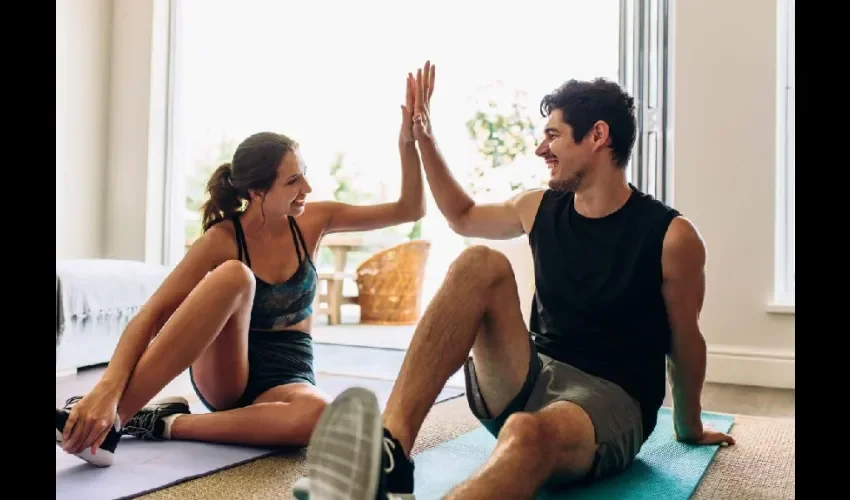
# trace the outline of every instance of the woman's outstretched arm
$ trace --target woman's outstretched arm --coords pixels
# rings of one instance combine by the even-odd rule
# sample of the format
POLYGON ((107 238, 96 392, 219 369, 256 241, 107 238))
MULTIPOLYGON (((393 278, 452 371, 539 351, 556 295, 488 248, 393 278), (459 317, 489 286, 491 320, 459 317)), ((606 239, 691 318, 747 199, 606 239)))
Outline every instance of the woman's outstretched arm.
POLYGON ((402 167, 402 182, 401 193, 397 201, 370 205, 356 205, 333 201, 314 202, 310 208, 324 221, 322 234, 375 230, 421 219, 425 213, 424 191, 418 154, 414 144, 406 145, 400 144, 400 151, 402 167))
POLYGON ((402 121, 398 144, 402 171, 401 176, 401 193, 397 201, 370 205, 355 205, 332 201, 313 202, 309 204, 309 211, 317 214, 323 222, 323 234, 338 232, 368 231, 392 226, 421 219, 425 213, 425 198, 421 163, 412 132, 412 117, 414 102, 415 82, 412 75, 408 74, 407 83, 406 102, 402 107, 402 121))

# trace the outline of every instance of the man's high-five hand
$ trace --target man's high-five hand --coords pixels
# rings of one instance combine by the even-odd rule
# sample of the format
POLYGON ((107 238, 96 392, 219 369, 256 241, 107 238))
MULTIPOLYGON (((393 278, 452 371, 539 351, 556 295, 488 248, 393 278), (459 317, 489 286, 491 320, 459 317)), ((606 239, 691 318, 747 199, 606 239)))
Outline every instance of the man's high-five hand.
POLYGON ((433 93, 435 77, 435 66, 431 64, 429 60, 425 62, 424 69, 418 69, 415 81, 415 98, 413 120, 413 135, 417 141, 422 141, 431 137, 430 108, 430 100, 433 93))

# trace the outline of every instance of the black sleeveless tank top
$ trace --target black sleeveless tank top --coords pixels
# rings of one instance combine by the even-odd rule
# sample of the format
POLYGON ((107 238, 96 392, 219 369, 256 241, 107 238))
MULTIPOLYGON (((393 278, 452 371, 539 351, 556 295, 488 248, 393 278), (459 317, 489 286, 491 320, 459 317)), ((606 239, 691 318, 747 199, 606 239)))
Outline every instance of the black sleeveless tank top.
MULTIPOLYGON (((256 287, 250 322, 250 329, 277 330, 295 324, 312 315, 312 306, 317 287, 317 274, 302 234, 294 218, 290 216, 288 219, 299 263, 297 270, 287 281, 276 284, 267 283, 255 275, 256 287)), ((244 261, 250 269, 251 264, 246 241, 238 215, 233 217, 240 261, 244 261)))
POLYGON ((618 385, 640 403, 646 439, 656 425, 657 414, 666 393, 665 356, 670 350, 671 332, 662 293, 662 245, 667 228, 678 212, 630 185, 633 194, 618 211, 601 218, 585 218, 574 209, 574 193, 550 191, 544 192, 529 238, 535 266, 535 293, 529 326, 539 352, 618 385))

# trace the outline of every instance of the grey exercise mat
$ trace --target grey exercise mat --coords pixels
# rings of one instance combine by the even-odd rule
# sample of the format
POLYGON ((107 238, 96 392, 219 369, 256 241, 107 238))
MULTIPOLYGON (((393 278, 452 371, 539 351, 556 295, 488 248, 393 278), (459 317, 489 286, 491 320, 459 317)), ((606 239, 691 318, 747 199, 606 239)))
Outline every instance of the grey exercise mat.
MULTIPOLYGON (((406 350, 325 343, 314 343, 314 368, 317 373, 335 374, 358 377, 378 378, 388 380, 396 380, 407 352, 406 350)), ((458 370, 447 382, 446 387, 464 388, 464 383, 462 370, 458 370)))
MULTIPOLYGON (((127 437, 123 439, 116 451, 115 463, 110 467, 102 469, 91 466, 76 457, 66 454, 56 445, 56 500, 100 500, 135 497, 276 453, 301 453, 301 450, 288 449, 281 450, 180 441, 146 442, 127 437)), ((352 385, 365 387, 376 393, 383 409, 393 386, 393 381, 319 374, 316 379, 320 387, 333 397, 352 385)), ((462 395, 463 390, 447 387, 438 396, 437 403, 462 395)), ((192 405, 192 412, 197 413, 207 412, 202 405, 192 405)))
POLYGON ((358 346, 320 343, 316 342, 313 346, 314 354, 314 368, 317 373, 343 374, 348 376, 377 378, 393 380, 397 377, 406 353, 404 350, 364 347, 358 346))

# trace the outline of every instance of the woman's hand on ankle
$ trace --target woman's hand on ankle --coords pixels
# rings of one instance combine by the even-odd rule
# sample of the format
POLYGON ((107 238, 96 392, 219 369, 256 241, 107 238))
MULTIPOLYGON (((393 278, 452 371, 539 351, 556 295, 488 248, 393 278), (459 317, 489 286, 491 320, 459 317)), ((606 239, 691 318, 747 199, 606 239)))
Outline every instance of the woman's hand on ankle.
POLYGON ((94 455, 111 429, 116 425, 117 409, 120 393, 98 385, 72 407, 63 432, 63 450, 69 453, 77 454, 89 447, 94 455))

